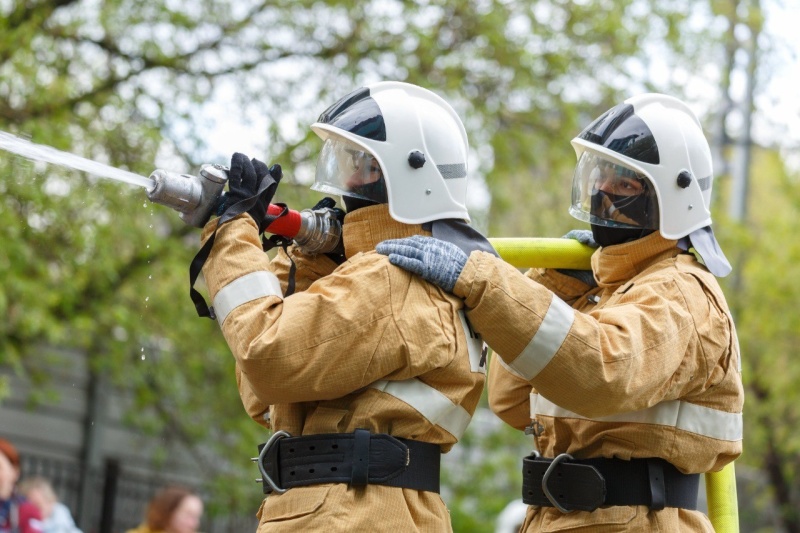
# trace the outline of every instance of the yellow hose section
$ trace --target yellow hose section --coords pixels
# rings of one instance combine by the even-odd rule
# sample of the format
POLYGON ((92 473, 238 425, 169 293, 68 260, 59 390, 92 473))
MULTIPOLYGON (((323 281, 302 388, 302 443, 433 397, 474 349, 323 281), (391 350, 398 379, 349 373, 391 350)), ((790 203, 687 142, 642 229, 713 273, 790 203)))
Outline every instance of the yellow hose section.
MULTIPOLYGON (((587 270, 591 268, 590 258, 595 250, 572 239, 554 238, 490 238, 489 240, 503 260, 518 268, 554 268, 587 270)), ((737 495, 734 464, 730 463, 719 472, 709 472, 705 474, 708 515, 716 533, 739 533, 739 527, 737 495)))
POLYGON ((705 474, 706 491, 708 506, 708 515, 716 533, 739 533, 738 505, 734 463, 730 463, 718 472, 709 472, 705 474))
POLYGON ((590 257, 595 250, 590 247, 582 244, 573 239, 553 238, 489 238, 490 242, 504 261, 518 268, 557 268, 586 270, 591 269, 590 257))

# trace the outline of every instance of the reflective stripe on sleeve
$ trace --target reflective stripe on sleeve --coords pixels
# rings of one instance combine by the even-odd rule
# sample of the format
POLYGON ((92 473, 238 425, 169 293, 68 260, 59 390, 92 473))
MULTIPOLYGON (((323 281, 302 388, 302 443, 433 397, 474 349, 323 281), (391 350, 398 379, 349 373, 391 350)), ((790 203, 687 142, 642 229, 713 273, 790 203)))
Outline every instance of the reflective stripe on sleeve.
POLYGON ((472 417, 462 406, 454 403, 446 396, 436 389, 427 385, 418 379, 412 378, 407 380, 397 381, 391 381, 383 380, 373 383, 371 387, 388 394, 404 402, 422 414, 431 424, 440 426, 458 439, 460 439, 470 422, 472 417))
POLYGON ((218 322, 221 327, 229 313, 238 306, 256 299, 268 296, 282 296, 279 279, 272 273, 267 271, 255 271, 236 279, 225 286, 215 295, 213 302, 213 308, 218 322))
POLYGON ((597 418, 588 418, 562 408, 536 393, 531 393, 530 398, 531 420, 539 415, 563 418, 576 418, 601 422, 616 422, 650 424, 673 427, 680 430, 719 440, 738 441, 743 439, 743 423, 742 414, 722 411, 679 400, 666 401, 645 409, 597 418))
POLYGON ((513 373, 527 380, 532 379, 549 363, 563 343, 574 321, 575 311, 561 299, 554 295, 549 308, 538 329, 531 340, 516 359, 506 365, 513 373))

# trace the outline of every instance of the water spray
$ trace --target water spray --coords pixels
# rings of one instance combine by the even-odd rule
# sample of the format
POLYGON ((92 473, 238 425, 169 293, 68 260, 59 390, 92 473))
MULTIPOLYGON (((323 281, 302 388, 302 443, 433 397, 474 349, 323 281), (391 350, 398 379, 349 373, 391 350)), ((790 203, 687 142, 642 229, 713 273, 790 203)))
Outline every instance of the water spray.
POLYGON ((71 153, 61 151, 52 147, 33 143, 28 140, 0 131, 0 149, 20 155, 30 160, 54 164, 86 172, 92 175, 111 179, 148 189, 153 186, 152 180, 146 177, 121 169, 81 157, 71 153))
MULTIPOLYGON (((147 177, 91 160, 0 131, 0 149, 33 160, 75 169, 97 176, 144 188, 150 201, 169 207, 177 211, 184 222, 195 227, 203 227, 215 212, 223 196, 223 192, 228 179, 226 166, 208 164, 202 165, 198 176, 157 169, 147 177)), ((291 210, 268 227, 268 232, 293 239, 306 252, 312 254, 329 252, 335 249, 340 239, 341 225, 333 212, 327 209, 307 209, 299 212, 291 210)), ((282 214, 283 209, 272 204, 267 211, 272 215, 282 214)))

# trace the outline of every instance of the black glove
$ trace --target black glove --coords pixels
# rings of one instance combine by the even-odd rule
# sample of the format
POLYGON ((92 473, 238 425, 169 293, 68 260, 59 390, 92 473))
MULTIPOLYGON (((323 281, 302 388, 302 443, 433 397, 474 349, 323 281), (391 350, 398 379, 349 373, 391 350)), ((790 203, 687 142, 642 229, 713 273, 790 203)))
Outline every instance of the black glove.
POLYGON ((264 163, 256 159, 251 160, 243 154, 234 152, 228 174, 228 190, 221 215, 230 218, 246 211, 256 223, 259 233, 264 232, 267 207, 273 198, 279 182, 282 177, 282 170, 279 164, 274 165, 270 168, 264 163))

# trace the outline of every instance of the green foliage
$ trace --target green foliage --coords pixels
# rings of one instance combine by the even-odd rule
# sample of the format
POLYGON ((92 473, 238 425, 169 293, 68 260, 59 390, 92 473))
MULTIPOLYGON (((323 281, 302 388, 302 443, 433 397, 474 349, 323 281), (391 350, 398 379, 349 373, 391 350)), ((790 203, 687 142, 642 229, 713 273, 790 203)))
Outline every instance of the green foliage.
MULTIPOLYGON (((796 475, 800 462, 800 436, 795 429, 800 421, 800 395, 796 385, 800 379, 800 367, 797 363, 795 349, 800 342, 800 315, 797 311, 800 294, 796 281, 800 275, 800 243, 796 237, 796 222, 800 209, 800 181, 786 170, 777 151, 756 150, 751 168, 747 221, 726 234, 726 248, 735 270, 725 287, 735 316, 742 357, 743 378, 746 388, 744 452, 740 462, 767 473, 773 500, 760 503, 762 512, 777 502, 786 523, 799 523, 794 510, 800 508, 800 483, 796 475)), ((724 220, 721 224, 732 225, 732 221, 724 220)))

